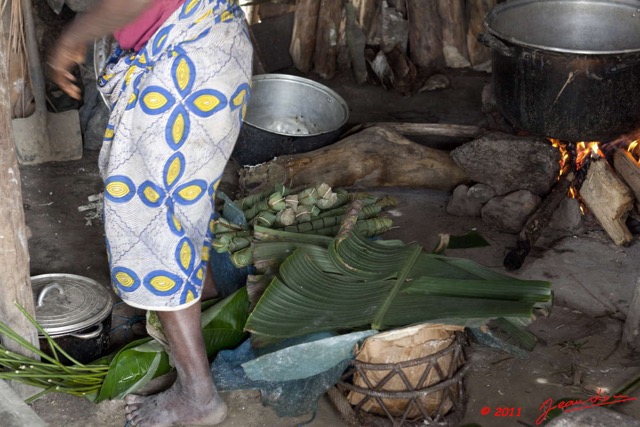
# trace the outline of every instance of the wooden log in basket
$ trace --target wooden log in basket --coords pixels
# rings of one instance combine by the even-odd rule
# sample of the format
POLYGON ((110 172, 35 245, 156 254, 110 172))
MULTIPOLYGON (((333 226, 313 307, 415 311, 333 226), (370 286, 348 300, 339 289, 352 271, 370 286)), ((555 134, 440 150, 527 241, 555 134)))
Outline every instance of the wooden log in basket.
POLYGON ((584 182, 579 191, 581 197, 586 206, 617 245, 628 245, 633 239, 633 235, 625 224, 629 211, 633 208, 634 198, 631 191, 618 176, 614 170, 605 159, 592 160, 584 182))
POLYGON ((467 183, 469 179, 464 170, 456 165, 447 151, 434 149, 412 142, 398 133, 383 127, 374 126, 347 137, 333 144, 311 152, 281 157, 257 166, 246 168, 240 171, 240 184, 243 189, 251 192, 268 188, 280 182, 293 187, 321 181, 333 187, 346 187, 356 185, 367 187, 406 186, 446 190, 451 190, 460 184, 467 183))

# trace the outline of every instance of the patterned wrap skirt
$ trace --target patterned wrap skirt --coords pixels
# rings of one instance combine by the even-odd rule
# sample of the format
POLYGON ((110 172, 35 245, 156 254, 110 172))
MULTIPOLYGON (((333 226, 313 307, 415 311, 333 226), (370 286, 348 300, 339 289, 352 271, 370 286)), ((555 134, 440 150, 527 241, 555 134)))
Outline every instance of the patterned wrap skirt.
POLYGON ((209 257, 214 220, 214 201, 217 185, 237 139, 249 96, 252 50, 243 13, 236 0, 188 0, 162 25, 140 52, 114 52, 97 84, 112 108, 99 160, 100 172, 105 183, 104 211, 105 229, 112 284, 117 295, 127 304, 149 310, 166 311, 184 309, 199 300, 209 257))

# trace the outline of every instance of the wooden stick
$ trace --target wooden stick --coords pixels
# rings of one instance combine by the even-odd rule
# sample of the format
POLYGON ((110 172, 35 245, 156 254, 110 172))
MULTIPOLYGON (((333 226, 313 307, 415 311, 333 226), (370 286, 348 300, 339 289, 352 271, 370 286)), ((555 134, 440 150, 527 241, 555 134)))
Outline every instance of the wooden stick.
POLYGON ((429 123, 412 123, 390 122, 379 122, 377 123, 366 123, 362 126, 366 128, 373 126, 378 126, 387 128, 406 136, 437 136, 475 138, 483 132, 482 128, 476 126, 451 124, 429 123))
POLYGON ((604 229, 617 245, 626 245, 634 239, 626 224, 628 213, 633 207, 634 198, 631 191, 618 176, 606 160, 600 159, 591 162, 584 182, 579 191, 582 199, 587 207, 593 214, 604 229))
POLYGON ((504 260, 503 264, 507 270, 512 271, 520 268, 542 233, 544 229, 550 221, 555 211, 567 194, 574 178, 574 172, 570 171, 561 177, 554 187, 550 194, 545 198, 539 207, 528 219, 520 232, 516 243, 516 247, 508 253, 504 260))
POLYGON ((640 353, 640 279, 638 279, 635 286, 632 300, 629 307, 623 328, 621 347, 623 353, 627 356, 640 353))

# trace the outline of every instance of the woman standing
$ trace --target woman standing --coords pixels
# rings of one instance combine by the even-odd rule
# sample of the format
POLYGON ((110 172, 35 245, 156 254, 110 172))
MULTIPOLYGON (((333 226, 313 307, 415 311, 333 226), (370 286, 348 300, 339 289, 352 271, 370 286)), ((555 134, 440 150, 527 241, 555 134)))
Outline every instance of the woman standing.
POLYGON ((249 95, 252 51, 243 14, 236 0, 101 0, 93 9, 77 18, 62 34, 49 60, 54 81, 70 96, 79 99, 81 95, 71 71, 76 64, 83 62, 87 45, 95 39, 113 33, 120 46, 97 84, 110 103, 111 114, 99 160, 100 171, 105 183, 104 218, 112 286, 125 303, 138 308, 157 311, 170 347, 171 357, 177 371, 177 380, 169 390, 155 396, 126 396, 127 419, 138 426, 209 425, 221 422, 226 417, 226 406, 219 396, 212 381, 200 326, 200 299, 215 295, 208 259, 213 227, 213 203, 218 182, 236 141, 249 95))

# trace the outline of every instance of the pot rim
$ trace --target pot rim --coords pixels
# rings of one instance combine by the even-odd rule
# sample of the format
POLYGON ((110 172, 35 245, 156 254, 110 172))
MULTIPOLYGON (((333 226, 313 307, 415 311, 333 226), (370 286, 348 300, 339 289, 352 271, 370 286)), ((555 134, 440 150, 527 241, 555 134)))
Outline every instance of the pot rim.
POLYGON ((524 6, 528 4, 546 2, 551 3, 575 1, 577 3, 611 4, 628 5, 637 11, 640 26, 640 4, 635 0, 509 0, 495 6, 486 16, 484 22, 484 27, 486 31, 506 42, 523 47, 565 54, 597 56, 619 55, 626 54, 640 54, 640 48, 615 50, 605 51, 601 50, 597 51, 580 49, 570 49, 541 45, 534 43, 525 42, 515 37, 501 32, 491 27, 491 22, 503 11, 524 6))
POLYGON ((243 125, 249 125, 257 129, 277 135, 294 138, 305 138, 328 134, 336 131, 340 129, 348 122, 350 115, 348 104, 338 93, 328 87, 310 79, 287 74, 270 73, 266 74, 254 75, 252 78, 252 90, 256 83, 262 81, 279 81, 292 82, 306 85, 326 94, 332 98, 342 109, 344 117, 341 123, 333 129, 314 133, 304 134, 296 134, 280 132, 261 126, 251 123, 247 116, 243 119, 243 125))

